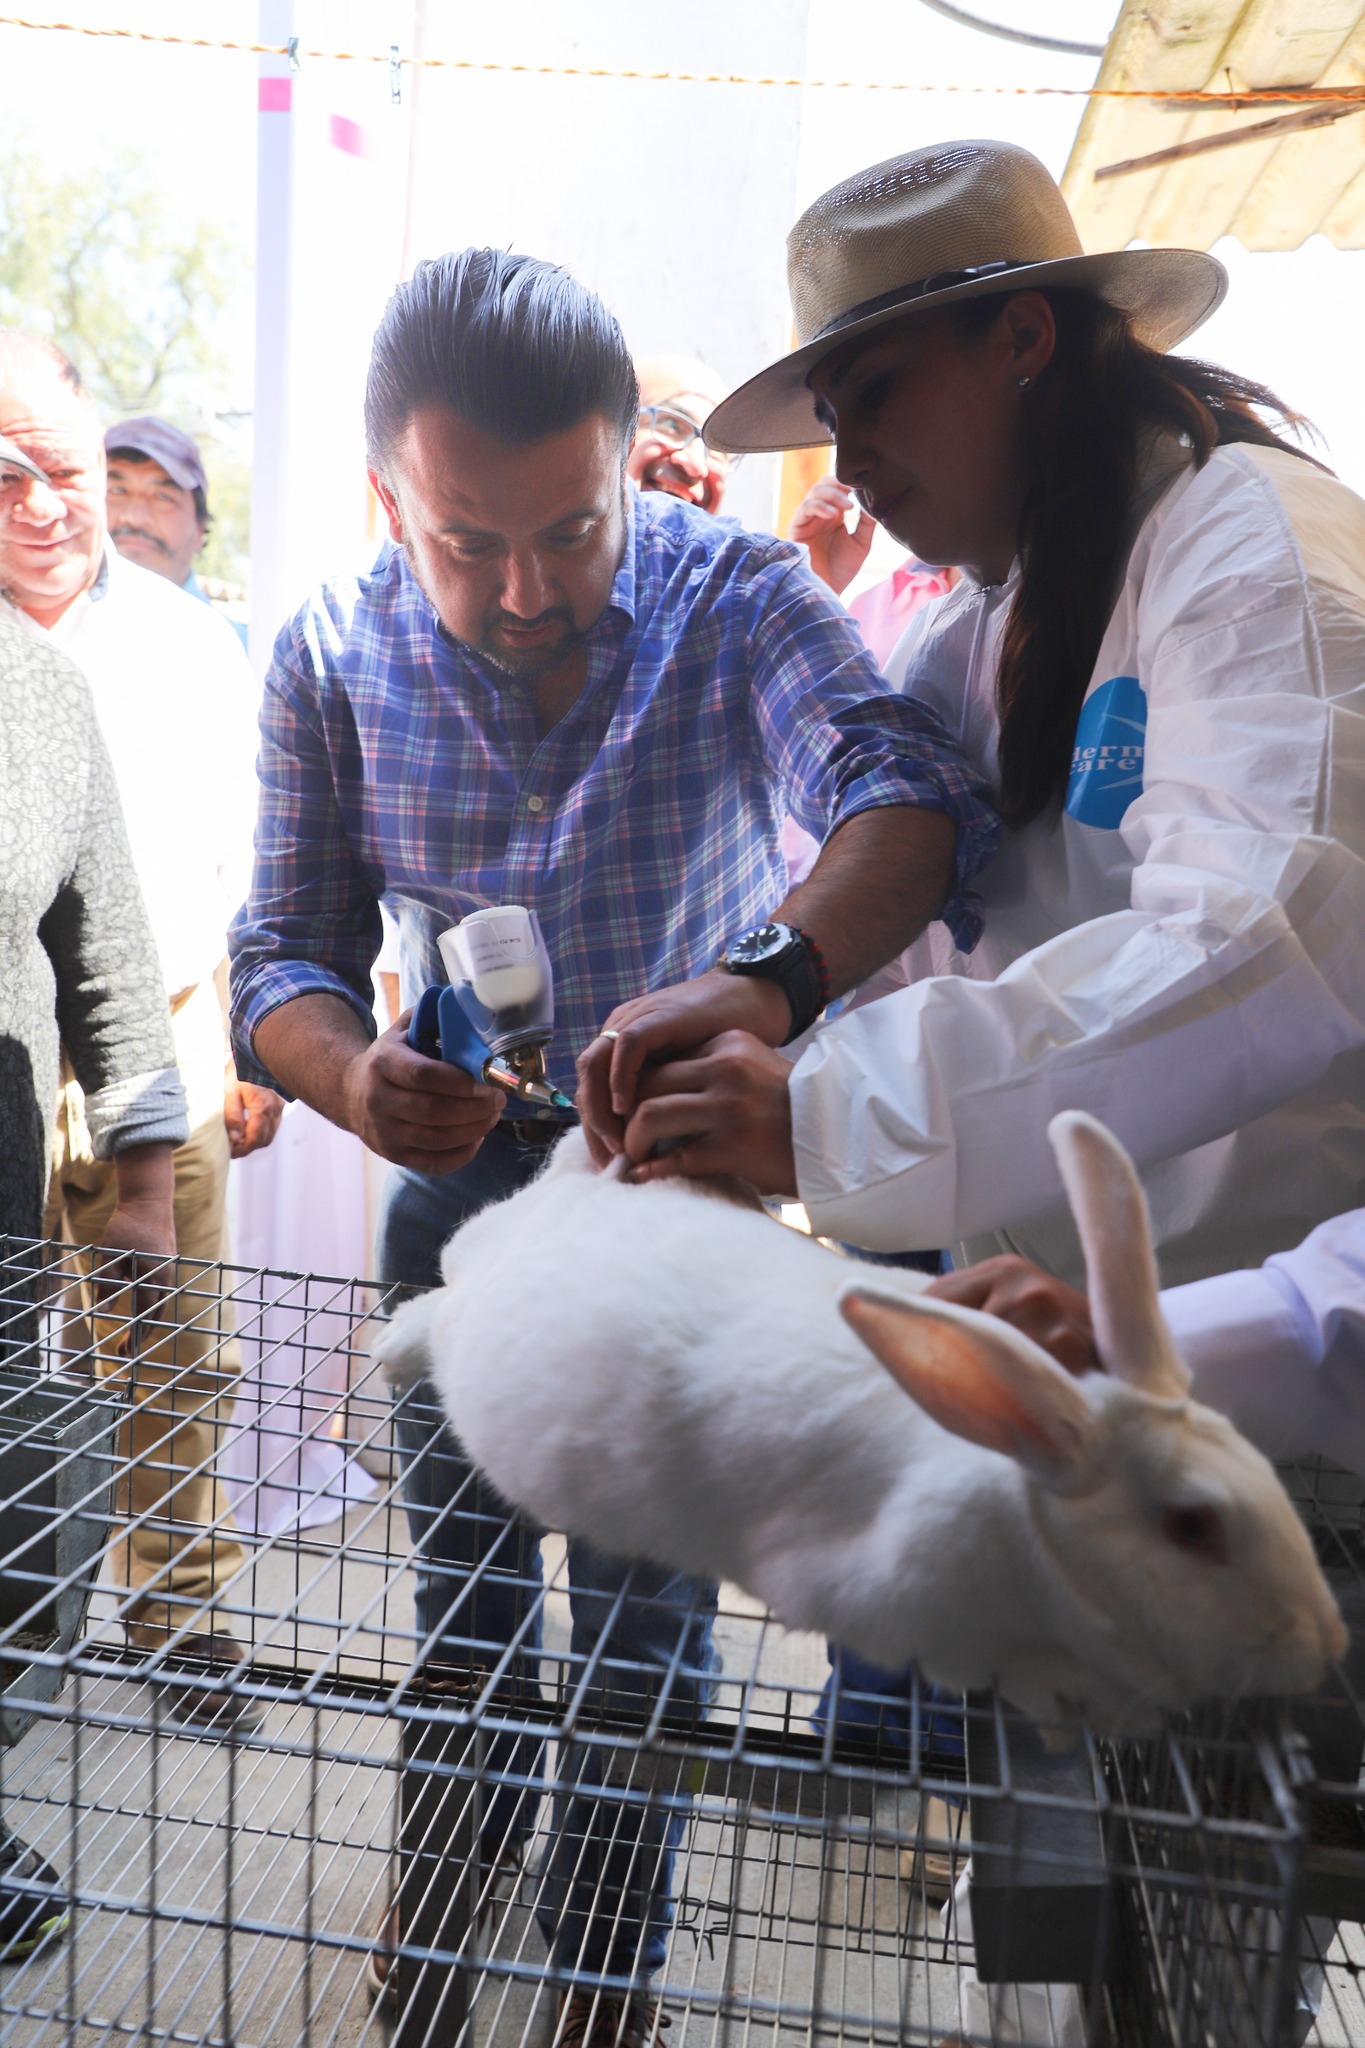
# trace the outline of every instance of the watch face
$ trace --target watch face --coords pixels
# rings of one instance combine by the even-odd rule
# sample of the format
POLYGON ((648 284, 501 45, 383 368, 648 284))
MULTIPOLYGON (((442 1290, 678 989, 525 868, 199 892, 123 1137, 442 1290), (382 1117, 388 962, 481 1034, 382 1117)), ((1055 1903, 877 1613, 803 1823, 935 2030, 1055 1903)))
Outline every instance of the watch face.
POLYGON ((763 926, 740 935, 727 948, 727 959, 735 966, 752 966, 775 959, 787 951, 793 942, 792 929, 783 923, 769 922, 763 926))

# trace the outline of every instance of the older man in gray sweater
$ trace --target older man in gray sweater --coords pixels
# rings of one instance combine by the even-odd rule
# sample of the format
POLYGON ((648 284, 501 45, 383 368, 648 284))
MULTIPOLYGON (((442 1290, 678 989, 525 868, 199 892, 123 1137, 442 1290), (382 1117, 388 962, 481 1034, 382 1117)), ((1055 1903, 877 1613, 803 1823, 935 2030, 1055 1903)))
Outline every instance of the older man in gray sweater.
MULTIPOLYGON (((87 686, 67 658, 32 635, 6 604, 0 603, 0 990, 0 1233, 36 1238, 41 1226, 61 1042, 87 1096, 94 1149, 117 1170, 117 1203, 103 1235, 111 1248, 155 1259, 174 1254, 173 1149, 189 1135, 184 1096, 177 1072, 155 947, 133 868, 117 793, 87 686)), ((68 1916, 56 1870, 10 1830, 0 1814, 0 1962, 18 1959, 62 1930, 68 1916)), ((34 1326, 10 1287, 0 1357, 20 1365, 34 1326)), ((28 466, 18 449, 0 439, 0 521, 28 466)))

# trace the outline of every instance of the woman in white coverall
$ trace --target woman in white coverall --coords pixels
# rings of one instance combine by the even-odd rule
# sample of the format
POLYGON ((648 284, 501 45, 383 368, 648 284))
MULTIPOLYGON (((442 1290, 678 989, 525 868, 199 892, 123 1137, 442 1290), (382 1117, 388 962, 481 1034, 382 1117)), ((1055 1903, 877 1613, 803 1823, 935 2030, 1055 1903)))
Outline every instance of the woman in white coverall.
POLYGON ((1081 1264, 1045 1132, 1059 1108, 1086 1108, 1113 1128, 1140 1164, 1167 1283, 1261 1262, 1365 1195, 1365 504, 1265 423, 1273 395, 1220 369, 1163 353, 1213 310, 1227 281, 1210 256, 1166 249, 1084 257, 1060 192, 1037 160, 1005 144, 966 142, 918 151, 862 173, 816 202, 791 233, 788 268, 801 347, 738 390, 707 423, 708 440, 738 451, 837 440, 837 474, 897 539, 925 560, 963 565, 958 588, 915 618, 888 666, 893 687, 926 699, 993 782, 1008 831, 980 884, 985 930, 968 956, 935 924, 899 966, 901 982, 798 1040, 794 1065, 741 1032, 685 1048, 668 991, 622 1007, 610 1021, 613 1083, 643 1060, 632 1113, 598 1134, 639 1162, 642 1175, 728 1171, 804 1201, 815 1232, 880 1251, 951 1245, 959 1262, 1011 1250, 1072 1279, 1081 1264))

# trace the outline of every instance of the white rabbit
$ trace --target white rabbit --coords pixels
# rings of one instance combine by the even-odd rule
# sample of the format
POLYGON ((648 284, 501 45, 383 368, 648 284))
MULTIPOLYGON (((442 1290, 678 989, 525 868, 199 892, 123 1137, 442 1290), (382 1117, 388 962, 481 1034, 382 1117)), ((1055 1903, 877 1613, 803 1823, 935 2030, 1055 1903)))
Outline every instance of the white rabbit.
POLYGON ((1144 1197, 1126 1153, 1093 1118, 1066 1111, 1049 1128, 1084 1247, 1098 1348, 1108 1372, 1075 1379, 1009 1325, 923 1296, 920 1277, 853 1264, 762 1214, 678 1181, 640 1185, 592 1169, 581 1136, 566 1137, 534 1184, 469 1221, 444 1249, 442 1288, 400 1310, 377 1348, 393 1380, 429 1373, 459 1438, 504 1495, 542 1525, 578 1534, 606 1551, 737 1582, 789 1626, 823 1633, 889 1669, 916 1659, 929 1678, 965 1691, 991 1684, 1038 1720, 1086 1718, 1110 1732, 1139 1731, 1203 1696, 1312 1690, 1345 1649, 1346 1631, 1303 1528, 1270 1464, 1221 1416, 1195 1403, 1160 1315, 1144 1197))

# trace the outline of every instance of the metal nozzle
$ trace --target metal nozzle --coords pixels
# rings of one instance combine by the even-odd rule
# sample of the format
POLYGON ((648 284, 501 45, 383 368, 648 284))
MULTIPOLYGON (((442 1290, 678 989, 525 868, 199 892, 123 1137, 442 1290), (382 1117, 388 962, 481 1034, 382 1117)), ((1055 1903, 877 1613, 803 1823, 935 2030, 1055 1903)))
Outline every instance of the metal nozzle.
POLYGON ((569 1113, 574 1107, 571 1099, 546 1080, 543 1043, 510 1049, 504 1056, 493 1055, 484 1065, 484 1078, 522 1100, 569 1113))

